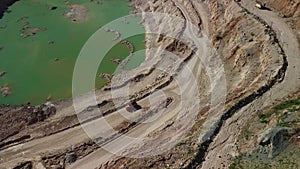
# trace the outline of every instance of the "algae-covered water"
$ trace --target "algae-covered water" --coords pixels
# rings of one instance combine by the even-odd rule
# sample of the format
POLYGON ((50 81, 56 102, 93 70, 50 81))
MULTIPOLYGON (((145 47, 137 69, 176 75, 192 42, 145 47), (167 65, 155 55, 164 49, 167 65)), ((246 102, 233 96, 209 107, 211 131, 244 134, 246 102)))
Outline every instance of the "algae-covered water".
MULTIPOLYGON (((33 104, 39 104, 45 102, 47 97, 55 100, 71 97, 72 91, 72 73, 76 59, 82 47, 90 36, 103 25, 113 20, 128 14, 132 10, 129 6, 129 1, 125 0, 103 0, 99 1, 79 0, 72 0, 71 3, 85 6, 88 10, 87 21, 80 23, 75 23, 63 15, 69 7, 61 0, 22 0, 17 2, 9 8, 9 12, 5 13, 3 17, 0 21, 0 44, 3 48, 0 52, 0 72, 4 71, 8 73, 0 78, 0 86, 7 84, 11 89, 12 94, 6 97, 0 96, 0 104, 25 104, 29 102, 33 104), (32 28, 41 28, 45 31, 36 32, 35 35, 23 38, 20 31, 27 23, 32 28), (56 10, 49 10, 49 6, 57 6, 56 10)), ((113 58, 124 59, 129 55, 130 51, 125 45, 118 44, 107 53, 97 72, 113 73, 118 65, 110 61, 113 58)), ((144 49, 144 35, 139 35, 127 39, 135 46, 136 50, 144 49)), ((133 68, 139 65, 143 60, 144 56, 140 55, 128 64, 126 68, 133 68)), ((102 87, 106 82, 106 80, 96 77, 96 87, 102 87)), ((139 24, 130 22, 130 24, 139 24)))

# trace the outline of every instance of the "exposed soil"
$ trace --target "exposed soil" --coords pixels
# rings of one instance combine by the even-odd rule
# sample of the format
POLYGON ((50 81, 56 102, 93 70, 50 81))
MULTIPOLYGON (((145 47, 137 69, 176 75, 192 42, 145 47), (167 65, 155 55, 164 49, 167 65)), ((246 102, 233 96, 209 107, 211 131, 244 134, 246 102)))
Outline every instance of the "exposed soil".
MULTIPOLYGON (((37 168, 41 167, 48 168, 152 168, 256 168, 299 167, 299 104, 299 81, 300 75, 299 66, 299 39, 297 39, 299 16, 299 1, 261 1, 271 10, 260 10, 255 7, 255 1, 210 0, 204 1, 183 0, 159 1, 134 0, 132 4, 138 12, 162 12, 178 16, 183 21, 173 22, 162 20, 158 17, 150 17, 142 16, 142 23, 147 31, 156 33, 146 34, 146 60, 138 68, 131 70, 123 70, 112 77, 102 76, 111 82, 101 90, 95 90, 96 98, 83 95, 70 100, 57 101, 54 106, 44 105, 40 107, 30 106, 0 106, 1 131, 0 168, 37 168), (216 72, 221 72, 221 65, 223 65, 226 82, 226 96, 224 110, 218 109, 220 105, 214 105, 211 100, 213 96, 211 87, 219 84, 209 77, 216 72), (172 140, 172 136, 182 128, 190 128, 181 140, 177 140, 175 146, 158 155, 142 158, 128 158, 144 150, 154 153, 160 145, 170 144, 167 140, 172 140), (132 145, 122 139, 123 134, 135 138, 159 138, 151 142, 132 145), (212 62, 214 71, 209 70, 209 65, 198 59, 198 54, 212 61, 218 56, 222 62, 212 62), (142 108, 133 112, 126 111, 126 105, 135 102, 142 108), (210 40, 203 43, 210 51, 206 53, 196 39, 203 39, 204 34, 210 40), (120 149, 117 153, 128 157, 118 156, 107 151, 104 147, 115 147, 120 149), (181 119, 195 113, 187 123, 178 123, 178 115, 181 119), (169 30, 175 37, 164 36, 164 28, 173 28, 169 30), (187 20, 195 25, 197 30, 192 29, 187 20), (115 131, 105 128, 104 121, 115 131), (146 123, 158 116, 152 123, 146 123), (287 155, 291 156, 289 161, 287 155), (127 91, 128 95, 123 94, 127 91)), ((87 10, 82 6, 70 5, 70 9, 65 15, 75 22, 85 22, 87 10)), ((123 40, 133 53, 135 47, 123 40)), ((222 78, 218 73, 214 76, 222 78)))

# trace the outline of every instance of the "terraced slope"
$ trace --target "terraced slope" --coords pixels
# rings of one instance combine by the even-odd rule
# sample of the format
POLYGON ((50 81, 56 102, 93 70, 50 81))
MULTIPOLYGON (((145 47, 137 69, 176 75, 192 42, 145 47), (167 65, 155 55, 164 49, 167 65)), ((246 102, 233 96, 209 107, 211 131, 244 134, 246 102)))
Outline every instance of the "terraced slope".
MULTIPOLYGON (((245 133, 245 129, 258 114, 284 99, 298 95, 300 78, 299 63, 299 43, 295 30, 275 11, 264 11, 254 8, 255 2, 243 0, 238 2, 229 0, 220 1, 216 0, 201 1, 187 0, 151 0, 149 1, 132 1, 132 5, 136 8, 136 12, 142 12, 143 24, 147 32, 146 39, 146 60, 139 68, 128 71, 122 71, 113 78, 112 86, 108 86, 96 92, 97 104, 93 103, 93 98, 85 95, 75 98, 78 121, 72 104, 72 100, 56 103, 56 114, 44 121, 28 127, 17 134, 7 138, 3 142, 7 143, 0 150, 0 168, 6 168, 18 166, 54 168, 201 168, 219 168, 238 167, 247 164, 231 161, 239 155, 255 148, 259 142, 255 143, 256 138, 252 136, 272 126, 273 122, 265 124, 264 128, 256 129, 248 133, 248 141, 241 137, 245 133), (130 115, 124 108, 130 100, 136 102, 144 108, 130 115), (148 142, 130 142, 122 137, 125 135, 134 138, 154 138, 148 142), (163 18, 155 13, 163 13, 180 19, 175 20, 163 18), (67 156, 71 153, 77 153, 77 159, 71 162, 67 156), (128 158, 146 155, 154 156, 142 158, 128 158), (184 137, 173 137, 178 133, 182 132, 184 137), (30 138, 17 139, 29 134, 30 138), (168 150, 157 154, 163 147, 168 150), (111 128, 107 128, 105 121, 109 124, 111 128), (124 95, 124 91, 128 91, 128 95, 124 95)), ((297 125, 292 125, 286 135, 297 143, 297 125)), ((297 106, 293 108, 298 112, 297 106)))

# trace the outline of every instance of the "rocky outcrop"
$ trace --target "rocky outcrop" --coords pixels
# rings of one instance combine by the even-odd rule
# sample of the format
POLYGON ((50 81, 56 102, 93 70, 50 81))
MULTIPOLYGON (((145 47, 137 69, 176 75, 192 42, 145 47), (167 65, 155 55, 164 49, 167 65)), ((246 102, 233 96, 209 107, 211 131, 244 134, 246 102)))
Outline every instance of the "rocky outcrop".
POLYGON ((23 38, 28 38, 28 37, 36 35, 38 32, 42 32, 47 30, 46 28, 34 27, 30 26, 29 22, 26 22, 23 26, 19 31, 20 32, 20 36, 23 38))
POLYGON ((7 74, 7 72, 3 71, 1 72, 0 73, 0 77, 1 77, 7 74))
POLYGON ((69 153, 66 153, 65 158, 65 162, 70 164, 75 162, 76 161, 78 157, 77 158, 77 153, 73 151, 69 153))
POLYGON ((118 64, 120 64, 122 62, 121 59, 117 59, 115 58, 110 60, 113 61, 111 62, 118 64))
POLYGON ((69 5, 69 9, 65 12, 64 16, 65 16, 71 20, 72 21, 76 23, 81 23, 87 20, 88 14, 88 10, 85 6, 76 4, 69 4, 67 2, 67 5, 69 5))
POLYGON ((43 121, 56 113, 56 109, 53 103, 47 102, 47 103, 37 106, 8 106, 4 105, 0 106, 0 128, 1 126, 0 135, 0 142, 5 143, 4 140, 18 133, 24 129, 28 126, 43 121))
POLYGON ((105 32, 110 32, 115 34, 115 37, 111 40, 115 41, 119 39, 120 39, 121 36, 120 32, 117 31, 112 29, 105 29, 105 32))
POLYGON ((109 83, 112 77, 112 75, 107 73, 102 73, 98 76, 101 78, 106 79, 109 83))
POLYGON ((0 91, 3 97, 9 96, 11 93, 11 89, 9 85, 7 84, 5 84, 1 86, 0 91))

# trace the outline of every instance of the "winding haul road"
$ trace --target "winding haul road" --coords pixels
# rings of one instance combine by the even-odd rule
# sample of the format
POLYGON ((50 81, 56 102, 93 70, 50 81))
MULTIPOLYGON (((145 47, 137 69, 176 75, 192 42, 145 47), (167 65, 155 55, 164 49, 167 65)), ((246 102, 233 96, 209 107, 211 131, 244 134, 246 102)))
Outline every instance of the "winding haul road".
MULTIPOLYGON (((35 161, 39 159, 41 154, 47 152, 54 152, 59 151, 76 144, 87 141, 91 138, 104 135, 108 138, 113 134, 107 126, 100 124, 110 123, 111 127, 116 127, 126 119, 119 114, 127 115, 126 117, 130 119, 134 119, 138 117, 141 112, 137 112, 133 114, 128 115, 128 112, 123 108, 109 115, 86 123, 80 126, 75 127, 56 134, 16 145, 0 151, 1 163, 0 168, 11 168, 19 162, 29 160, 35 161), (85 130, 88 130, 87 134, 85 130)), ((171 89, 165 89, 163 98, 168 97, 172 97, 175 102, 170 104, 167 109, 164 109, 159 115, 159 120, 157 120, 153 123, 140 124, 131 130, 126 135, 130 136, 133 138, 139 138, 144 136, 161 126, 172 117, 178 113, 178 112, 172 110, 180 110, 180 97, 179 93, 174 93, 177 91, 172 89, 172 85, 170 85, 172 92, 167 92, 171 89)), ((101 148, 82 160, 79 160, 71 166, 67 168, 95 168, 110 158, 112 154, 101 148)), ((118 147, 122 144, 124 144, 124 149, 128 143, 122 143, 122 140, 114 139, 105 144, 114 147, 118 147)), ((144 107, 150 106, 146 97, 138 103, 144 107)), ((156 102, 152 102, 151 104, 155 105, 162 100, 157 99, 156 102)))
POLYGON ((206 169, 216 167, 214 168, 222 167, 224 163, 228 165, 231 163, 227 161, 231 156, 235 156, 238 151, 237 147, 235 146, 237 142, 237 138, 242 128, 246 123, 248 119, 256 113, 289 96, 294 93, 298 92, 300 89, 300 56, 299 43, 296 35, 294 31, 288 26, 286 22, 275 13, 271 11, 264 10, 260 10, 255 7, 255 2, 246 0, 243 0, 239 3, 242 7, 266 22, 272 27, 275 32, 280 44, 283 48, 287 58, 288 65, 283 81, 279 83, 274 85, 270 90, 264 93, 262 97, 258 98, 251 103, 247 105, 234 114, 231 118, 227 120, 210 146, 207 151, 204 162, 202 164, 198 164, 197 167, 198 168, 206 169), (224 158, 215 158, 220 156, 224 158))
MULTIPOLYGON (((204 169, 212 167, 220 167, 223 161, 215 158, 219 155, 234 153, 234 149, 230 149, 229 145, 233 145, 240 130, 236 128, 236 124, 230 122, 234 119, 239 119, 244 122, 250 116, 241 116, 241 114, 251 114, 254 108, 260 110, 285 97, 292 93, 299 91, 300 85, 300 54, 298 42, 294 33, 284 21, 273 12, 260 10, 254 7, 254 3, 246 0, 241 0, 241 5, 255 15, 266 21, 276 32, 279 40, 285 51, 289 65, 285 74, 284 80, 281 83, 277 84, 261 97, 255 100, 244 109, 240 109, 235 115, 226 122, 210 146, 206 155, 203 163, 197 165, 204 169)), ((111 133, 100 125, 104 120, 110 122, 111 126, 115 127, 122 123, 125 119, 118 114, 126 114, 125 109, 121 109, 105 117, 99 118, 84 124, 84 126, 78 126, 53 135, 37 139, 10 147, 0 151, 0 168, 12 168, 16 163, 27 160, 38 161, 42 153, 59 151, 76 144, 89 140, 92 135, 87 135, 83 128, 88 128, 96 135, 107 132, 106 134, 108 137, 111 133)), ((161 90, 165 95, 155 99, 156 101, 151 104, 157 103, 167 96, 175 99, 160 115, 160 119, 152 123, 138 125, 128 132, 127 134, 133 137, 143 137, 160 127, 164 125, 166 121, 177 115, 181 110, 181 93, 182 93, 174 81, 171 84, 161 90)), ((94 168, 105 162, 115 155, 100 148, 84 158, 79 160, 67 168, 94 168)), ((113 147, 122 145, 126 146, 128 144, 115 138, 105 144, 113 147)), ((189 21, 189 15, 183 6, 176 0, 173 1, 186 17, 189 21)), ((191 38, 199 36, 199 32, 194 32, 188 25, 187 31, 191 38)), ((71 107, 62 109, 58 114, 64 115, 73 113, 71 107)), ((138 101, 144 107, 150 106, 148 100, 150 96, 138 101)), ((190 68, 196 69, 192 71, 199 73, 196 63, 192 61, 188 63, 190 68)), ((139 111, 134 115, 129 115, 129 118, 134 118, 139 115, 139 111)), ((88 105, 89 101, 85 99, 85 102, 82 103, 82 107, 88 105)), ((192 95, 194 90, 187 90, 186 93, 192 95)), ((34 164, 42 168, 41 163, 34 164)), ((209 32, 208 29, 203 31, 209 32)), ((186 79, 181 80, 186 82, 186 79)), ((240 122, 235 122, 241 125, 240 122)), ((205 21, 206 19, 201 19, 205 21)))
MULTIPOLYGON (((105 143, 100 145, 107 147, 106 149, 100 148, 82 159, 80 159, 66 168, 93 168, 97 167, 109 159, 114 156, 111 152, 107 152, 107 149, 111 149, 114 153, 121 153, 128 147, 128 142, 120 137, 112 137, 115 131, 112 131, 111 127, 116 128, 126 120, 134 121, 145 112, 141 110, 134 113, 129 113, 123 108, 122 108, 104 117, 97 118, 93 120, 80 125, 52 135, 32 140, 6 148, 0 151, 0 155, 1 159, 0 168, 12 168, 18 163, 31 160, 36 168, 42 168, 42 165, 40 161, 43 154, 60 152, 77 144, 85 142, 92 138, 96 138, 100 136, 104 136, 109 139, 105 143), (109 128, 104 124, 109 123, 109 128), (121 150, 113 150, 116 148, 121 150)), ((138 124, 127 132, 126 135, 132 138, 143 138, 157 129, 168 125, 167 122, 176 117, 182 110, 191 112, 193 111, 197 112, 197 109, 192 110, 198 97, 197 90, 197 86, 194 81, 189 79, 190 71, 196 75, 201 72, 196 58, 192 58, 192 60, 185 65, 188 69, 183 68, 180 72, 176 72, 176 76, 172 76, 176 79, 168 85, 159 90, 157 90, 145 98, 138 101, 138 103, 143 107, 150 107, 150 110, 154 108, 167 98, 169 97, 173 99, 170 105, 165 108, 160 109, 154 116, 147 117, 146 122, 138 124), (185 103, 181 104, 184 99, 185 103)), ((67 115, 75 114, 72 105, 69 107, 64 107, 57 112, 56 117, 58 118, 67 115)), ((77 102, 82 110, 92 103, 93 99, 82 96, 82 102, 77 102)), ((173 59, 178 67, 180 67, 182 62, 185 62, 183 58, 179 59, 173 59)), ((107 92, 101 93, 101 91, 97 97, 110 97, 111 93, 107 92)), ((134 90, 136 86, 145 86, 142 81, 131 86, 134 90)), ((124 87, 116 90, 128 90, 124 87)), ((155 81, 155 77, 149 81, 155 81)), ((161 64, 166 64, 163 60, 161 64)), ((160 70, 157 70, 158 75, 160 70)))

